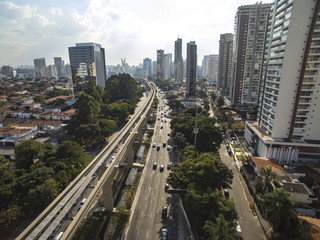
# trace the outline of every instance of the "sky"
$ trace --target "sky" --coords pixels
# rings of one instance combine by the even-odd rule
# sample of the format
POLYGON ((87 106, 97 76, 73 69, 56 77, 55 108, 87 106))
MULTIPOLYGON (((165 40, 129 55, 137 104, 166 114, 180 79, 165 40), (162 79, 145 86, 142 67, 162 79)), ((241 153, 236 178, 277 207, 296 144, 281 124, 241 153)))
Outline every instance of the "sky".
MULTIPOLYGON (((65 63, 69 63, 68 48, 82 42, 93 42, 101 44, 105 51, 106 65, 116 65, 121 63, 121 58, 126 58, 126 62, 130 65, 139 65, 146 57, 156 60, 156 49, 162 49, 167 53, 174 53, 174 42, 179 36, 183 40, 183 55, 185 59, 187 42, 196 41, 198 53, 198 65, 200 65, 204 55, 218 54, 220 33, 233 33, 234 25, 234 18, 238 7, 242 5, 255 4, 258 0, 125 0, 16 0, 6 1, 0 0, 0 66, 7 65, 15 67, 21 65, 33 65, 33 59, 45 57, 47 65, 53 64, 53 57, 62 57, 65 63)), ((268 4, 273 1, 261 1, 268 4)))

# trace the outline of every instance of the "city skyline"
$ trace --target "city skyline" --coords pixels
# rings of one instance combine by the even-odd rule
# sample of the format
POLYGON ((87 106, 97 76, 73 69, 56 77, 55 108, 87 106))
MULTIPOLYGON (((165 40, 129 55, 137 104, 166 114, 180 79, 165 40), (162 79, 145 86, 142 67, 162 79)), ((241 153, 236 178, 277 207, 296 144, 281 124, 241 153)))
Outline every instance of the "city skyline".
MULTIPOLYGON (((201 62, 204 55, 213 54, 218 54, 220 33, 233 32, 233 21, 237 8, 242 5, 255 4, 256 0, 231 0, 220 3, 204 0, 201 4, 197 4, 193 1, 149 1, 141 0, 132 2, 127 0, 119 1, 89 0, 79 3, 72 0, 51 2, 30 0, 27 4, 20 0, 12 0, 8 2, 0 2, 0 19, 3 24, 0 27, 3 37, 0 41, 0 65, 9 65, 13 66, 24 65, 32 65, 33 59, 45 57, 48 65, 53 64, 53 57, 60 57, 68 63, 68 47, 77 42, 95 42, 104 46, 106 53, 106 65, 112 65, 121 64, 120 58, 126 58, 129 65, 138 65, 146 58, 156 59, 155 49, 163 49, 169 53, 174 53, 174 42, 178 37, 182 38, 184 43, 195 40, 198 46, 198 62, 201 62), (191 10, 193 17, 189 17, 191 10)), ((184 45, 182 55, 186 58, 186 45, 184 45)), ((271 1, 262 1, 266 3, 271 1)))

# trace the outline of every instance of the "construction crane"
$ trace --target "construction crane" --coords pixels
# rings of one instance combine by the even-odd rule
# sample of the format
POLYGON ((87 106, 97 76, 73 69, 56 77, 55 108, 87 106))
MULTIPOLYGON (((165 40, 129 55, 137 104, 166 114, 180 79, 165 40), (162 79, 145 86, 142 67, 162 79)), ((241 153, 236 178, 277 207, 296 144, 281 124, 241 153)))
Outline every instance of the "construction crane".
POLYGON ((127 73, 128 73, 127 65, 126 60, 126 58, 121 58, 122 68, 122 72, 127 73))

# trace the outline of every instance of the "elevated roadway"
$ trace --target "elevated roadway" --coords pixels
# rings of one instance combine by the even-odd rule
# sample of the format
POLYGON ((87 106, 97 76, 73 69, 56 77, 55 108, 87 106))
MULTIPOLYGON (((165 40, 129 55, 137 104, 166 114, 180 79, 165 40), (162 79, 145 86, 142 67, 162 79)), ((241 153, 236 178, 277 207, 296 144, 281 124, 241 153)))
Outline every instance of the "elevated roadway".
POLYGON ((113 194, 111 186, 111 181, 119 166, 126 164, 128 167, 133 166, 133 158, 138 144, 142 139, 144 132, 147 127, 147 117, 151 114, 155 92, 155 88, 152 83, 148 83, 147 97, 144 103, 136 110, 134 114, 128 122, 116 135, 110 142, 91 162, 43 212, 16 238, 19 239, 51 239, 59 234, 62 224, 70 223, 61 239, 70 239, 75 232, 79 223, 88 214, 94 199, 99 192, 103 191, 103 194, 106 210, 112 211, 113 207, 113 194), (121 144, 121 149, 115 156, 111 161, 110 157, 121 144))

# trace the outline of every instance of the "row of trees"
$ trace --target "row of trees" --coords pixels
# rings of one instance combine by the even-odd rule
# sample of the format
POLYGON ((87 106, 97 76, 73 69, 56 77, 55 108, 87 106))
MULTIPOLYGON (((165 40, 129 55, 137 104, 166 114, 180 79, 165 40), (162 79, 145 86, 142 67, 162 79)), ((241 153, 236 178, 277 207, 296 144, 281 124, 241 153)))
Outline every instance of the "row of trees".
POLYGON ((104 91, 100 86, 96 86, 95 82, 91 81, 88 86, 80 95, 75 105, 76 111, 76 117, 68 126, 68 135, 75 139, 78 143, 87 148, 95 148, 100 146, 105 143, 105 139, 113 133, 117 128, 125 123, 127 117, 134 112, 135 107, 142 95, 144 90, 138 84, 129 74, 120 74, 111 76, 106 82, 106 85, 104 91))
POLYGON ((215 118, 209 117, 209 102, 206 95, 201 89, 199 93, 205 103, 203 107, 184 107, 178 99, 174 96, 170 96, 168 104, 172 110, 171 131, 172 129, 173 140, 177 147, 180 161, 170 174, 168 180, 171 186, 175 188, 186 189, 187 191, 183 198, 184 206, 197 231, 198 234, 208 239, 236 239, 236 225, 237 213, 236 213, 233 200, 224 197, 221 189, 229 188, 232 182, 233 174, 221 160, 218 153, 218 150, 223 139, 220 127, 217 126, 215 118), (198 130, 195 149, 193 145, 195 141, 194 129, 197 116, 197 126, 198 130))
POLYGON ((48 143, 40 144, 42 143, 32 140, 26 140, 15 147, 14 151, 16 160, 16 166, 7 159, 0 157, 0 232, 11 232, 17 224, 31 215, 32 216, 46 207, 85 167, 91 161, 93 157, 84 154, 80 145, 74 142, 68 141, 64 141, 56 148, 52 145, 48 143))
POLYGON ((225 198, 222 193, 221 189, 230 187, 233 176, 232 171, 227 168, 222 162, 218 154, 216 153, 198 153, 193 146, 187 146, 182 152, 179 165, 175 167, 169 176, 168 181, 173 188, 187 189, 187 191, 183 198, 183 202, 186 210, 193 222, 199 234, 208 238, 209 239, 235 239, 236 229, 236 223, 237 215, 235 209, 233 200, 225 198), (217 238, 222 236, 220 235, 215 235, 219 232, 224 235, 224 238, 217 238))

